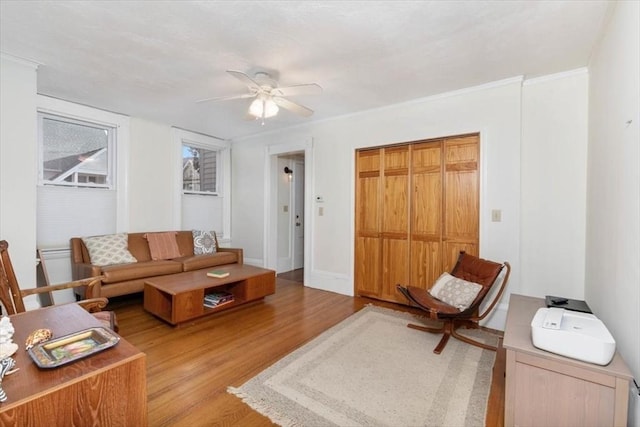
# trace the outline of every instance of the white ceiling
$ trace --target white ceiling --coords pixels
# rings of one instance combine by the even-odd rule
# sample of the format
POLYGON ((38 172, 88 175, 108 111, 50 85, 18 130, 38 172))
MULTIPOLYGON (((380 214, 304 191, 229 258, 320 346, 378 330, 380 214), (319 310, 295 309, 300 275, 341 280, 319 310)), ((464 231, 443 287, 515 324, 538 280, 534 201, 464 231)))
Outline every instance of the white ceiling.
POLYGON ((521 75, 528 78, 585 67, 613 2, 603 1, 212 1, 0 1, 0 52, 41 63, 38 72, 38 93, 229 139, 380 107, 521 75), (290 98, 316 111, 310 118, 302 118, 285 111, 261 126, 259 121, 244 120, 250 99, 196 104, 196 99, 245 93, 247 87, 226 73, 228 69, 251 73, 258 69, 277 70, 281 86, 316 82, 324 88, 324 94, 290 98))

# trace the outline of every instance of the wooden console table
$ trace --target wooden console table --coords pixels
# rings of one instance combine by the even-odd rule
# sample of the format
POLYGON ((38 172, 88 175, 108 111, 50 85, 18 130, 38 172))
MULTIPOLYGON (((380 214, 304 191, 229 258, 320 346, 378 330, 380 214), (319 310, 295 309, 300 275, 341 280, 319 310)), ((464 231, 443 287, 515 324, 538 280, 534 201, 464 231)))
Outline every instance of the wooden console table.
POLYGON ((95 318, 76 304, 63 304, 9 316, 16 332, 12 339, 20 347, 13 357, 19 370, 3 379, 2 384, 8 399, 0 405, 0 426, 85 426, 89 425, 136 426, 147 426, 146 355, 121 338, 117 345, 101 352, 57 368, 49 369, 39 369, 25 350, 25 340, 33 330, 44 328, 51 329, 55 338, 91 327, 102 326, 95 318))
POLYGON ((275 271, 243 264, 233 264, 210 269, 228 272, 229 276, 222 278, 215 278, 207 276, 207 270, 199 270, 153 278, 146 281, 144 287, 144 309, 173 325, 188 321, 223 310, 263 298, 268 295, 275 293, 275 271), (205 293, 215 291, 225 291, 234 294, 234 301, 217 307, 209 308, 204 306, 203 302, 205 293))
POLYGON ((531 338, 531 322, 538 309, 545 306, 543 299, 511 294, 503 342, 506 353, 505 426, 627 426, 629 385, 633 375, 617 351, 609 365, 604 366, 583 362, 539 349, 533 346, 531 338))

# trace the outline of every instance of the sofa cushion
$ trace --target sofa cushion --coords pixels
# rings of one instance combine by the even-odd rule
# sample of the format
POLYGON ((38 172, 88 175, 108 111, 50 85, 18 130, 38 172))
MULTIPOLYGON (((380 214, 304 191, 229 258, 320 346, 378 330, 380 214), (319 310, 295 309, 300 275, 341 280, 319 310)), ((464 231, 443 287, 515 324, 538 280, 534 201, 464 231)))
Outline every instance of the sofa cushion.
POLYGON ((106 284, 151 277, 182 272, 182 264, 178 262, 166 260, 160 260, 156 261, 140 262, 132 264, 116 265, 103 267, 102 272, 103 278, 102 283, 106 284))
POLYGON ((183 271, 189 271, 207 268, 225 264, 232 264, 238 262, 237 254, 232 252, 217 252, 213 254, 196 255, 174 259, 173 261, 181 262, 183 271))
POLYGON ((216 246, 215 232, 213 231, 193 230, 194 255, 211 254, 215 253, 217 249, 216 246))
POLYGON ((104 266, 116 264, 134 263, 138 260, 127 250, 128 238, 126 233, 113 234, 97 236, 81 237, 89 253, 91 264, 99 266, 104 266))
POLYGON ((145 238, 147 239, 152 260, 166 260, 180 257, 181 255, 176 239, 176 232, 161 232, 157 233, 146 233, 145 238))

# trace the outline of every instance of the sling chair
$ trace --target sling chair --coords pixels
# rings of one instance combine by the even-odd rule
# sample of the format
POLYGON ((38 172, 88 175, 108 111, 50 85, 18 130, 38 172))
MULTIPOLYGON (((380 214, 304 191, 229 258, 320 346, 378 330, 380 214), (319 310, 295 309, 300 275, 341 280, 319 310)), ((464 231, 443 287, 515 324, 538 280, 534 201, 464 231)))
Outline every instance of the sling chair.
POLYGON ((478 328, 478 322, 487 316, 499 301, 506 286, 510 272, 510 266, 508 262, 501 264, 479 258, 461 251, 457 261, 450 275, 443 274, 430 290, 411 286, 403 286, 399 284, 395 287, 414 305, 428 313, 428 318, 443 322, 440 328, 409 324, 408 327, 433 333, 443 333, 441 340, 432 352, 439 354, 443 350, 451 336, 470 344, 495 351, 496 347, 472 339, 457 333, 455 329, 463 325, 467 328, 478 328), (477 296, 473 297, 473 293, 470 294, 473 299, 467 307, 454 297, 450 297, 456 292, 448 292, 447 286, 452 287, 455 281, 458 290, 462 287, 466 291, 478 291, 477 296), (479 315, 480 305, 497 282, 501 272, 506 266, 506 272, 492 301, 488 304, 483 312, 479 315), (434 297, 431 293, 436 293, 441 299, 447 299, 448 303, 434 297), (439 286, 438 291, 446 292, 434 292, 435 286, 439 286))
POLYGON ((103 297, 90 298, 96 293, 99 293, 100 280, 102 276, 94 277, 62 284, 53 285, 20 290, 9 255, 8 249, 9 243, 5 240, 0 240, 0 301, 2 305, 4 313, 10 315, 26 311, 23 298, 29 295, 45 293, 60 290, 86 286, 86 294, 89 299, 77 302, 81 306, 90 313, 103 325, 115 331, 118 330, 115 313, 110 311, 102 311, 108 303, 107 299, 103 297))

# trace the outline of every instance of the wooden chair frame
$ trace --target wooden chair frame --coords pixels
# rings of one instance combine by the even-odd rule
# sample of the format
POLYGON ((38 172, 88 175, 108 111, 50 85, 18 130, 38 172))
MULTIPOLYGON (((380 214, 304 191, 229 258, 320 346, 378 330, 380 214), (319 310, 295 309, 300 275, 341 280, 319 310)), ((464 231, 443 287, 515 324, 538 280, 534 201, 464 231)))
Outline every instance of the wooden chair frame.
POLYGON ((442 333, 443 335, 440 341, 432 352, 440 354, 451 336, 470 344, 495 351, 496 347, 470 338, 457 333, 456 329, 462 326, 469 328, 478 328, 480 320, 484 319, 494 308, 500 299, 506 287, 511 269, 509 262, 500 264, 473 256, 461 251, 457 261, 451 273, 452 276, 481 284, 482 288, 473 302, 467 309, 461 311, 456 308, 436 299, 429 294, 428 290, 411 286, 403 286, 399 284, 395 287, 414 305, 427 312, 429 318, 443 322, 441 327, 432 327, 412 324, 406 325, 411 328, 433 333, 442 333), (503 269, 507 270, 500 283, 500 287, 489 304, 479 313, 480 305, 491 291, 498 281, 503 269))
MULTIPOLYGON (((0 240, 0 301, 6 313, 10 315, 26 311, 24 303, 24 297, 37 294, 48 293, 54 291, 82 287, 86 287, 86 295, 90 297, 94 295, 99 295, 102 276, 93 277, 61 284, 45 286, 22 290, 19 286, 17 280, 10 258, 8 250, 9 243, 5 240, 0 240)), ((103 297, 96 297, 76 302, 90 313, 97 313, 102 311, 108 304, 108 299, 103 297)), ((111 323, 112 329, 117 330, 117 326, 113 314, 111 323)))

